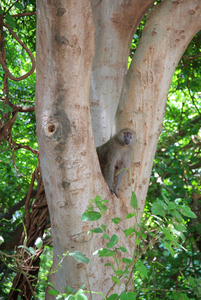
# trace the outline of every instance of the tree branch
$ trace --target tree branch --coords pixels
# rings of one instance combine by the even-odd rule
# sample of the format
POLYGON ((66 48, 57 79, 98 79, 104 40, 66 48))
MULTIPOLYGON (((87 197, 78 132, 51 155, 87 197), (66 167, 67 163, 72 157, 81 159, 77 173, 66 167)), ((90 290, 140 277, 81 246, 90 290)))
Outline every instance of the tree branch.
POLYGON ((35 59, 32 53, 28 48, 19 38, 14 32, 10 26, 3 22, 3 26, 7 28, 10 32, 11 34, 16 40, 25 50, 29 56, 31 60, 32 64, 32 66, 31 70, 27 73, 19 77, 16 77, 12 75, 7 67, 5 59, 2 54, 2 52, 0 52, 0 62, 6 74, 10 79, 15 81, 19 81, 23 80, 29 76, 34 72, 35 68, 35 59))

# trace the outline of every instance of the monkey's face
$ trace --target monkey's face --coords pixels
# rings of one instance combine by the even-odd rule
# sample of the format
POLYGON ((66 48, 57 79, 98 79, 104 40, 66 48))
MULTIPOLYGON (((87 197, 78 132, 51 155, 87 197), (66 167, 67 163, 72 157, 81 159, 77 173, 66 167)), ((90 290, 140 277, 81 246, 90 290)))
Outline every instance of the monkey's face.
POLYGON ((124 143, 125 145, 129 145, 131 143, 132 139, 132 133, 130 132, 124 132, 124 143))

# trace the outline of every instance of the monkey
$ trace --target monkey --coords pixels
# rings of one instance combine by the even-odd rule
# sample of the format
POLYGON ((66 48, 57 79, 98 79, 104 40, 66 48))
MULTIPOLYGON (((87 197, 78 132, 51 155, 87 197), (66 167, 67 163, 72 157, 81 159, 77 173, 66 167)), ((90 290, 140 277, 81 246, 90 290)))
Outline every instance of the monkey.
POLYGON ((115 194, 119 198, 117 191, 120 183, 123 177, 126 172, 126 170, 130 165, 133 149, 136 139, 136 133, 129 128, 126 128, 121 130, 108 141, 102 145, 96 148, 97 153, 99 160, 100 165, 103 176, 110 190, 111 194, 115 194))

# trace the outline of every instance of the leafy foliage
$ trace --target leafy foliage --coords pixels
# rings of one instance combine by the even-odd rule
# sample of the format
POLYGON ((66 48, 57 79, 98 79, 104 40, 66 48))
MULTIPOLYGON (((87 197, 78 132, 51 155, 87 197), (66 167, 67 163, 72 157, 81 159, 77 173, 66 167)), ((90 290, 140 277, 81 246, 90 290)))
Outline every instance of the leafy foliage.
MULTIPOLYGON (((200 87, 200 66, 201 62, 199 53, 201 49, 201 31, 194 38, 184 54, 180 62, 174 75, 168 98, 163 130, 159 141, 152 172, 145 211, 146 218, 150 218, 149 213, 151 206, 153 214, 157 209, 161 217, 165 218, 164 205, 164 197, 169 201, 168 206, 171 210, 171 213, 177 223, 176 230, 181 231, 183 238, 183 249, 174 251, 171 255, 167 253, 167 247, 171 254, 171 248, 167 244, 155 245, 150 251, 148 250, 144 258, 146 264, 150 271, 155 273, 155 283, 153 289, 158 284, 162 288, 172 289, 180 287, 181 290, 186 290, 188 287, 195 288, 195 284, 193 285, 190 278, 198 282, 201 274, 200 262, 201 258, 200 214, 201 196, 200 192, 201 188, 200 172, 201 168, 201 154, 200 150, 201 140, 201 132, 200 128, 201 120, 200 87), (182 229, 186 226, 186 231, 182 229), (157 198, 161 200, 154 200, 157 198)), ((197 290, 189 294, 187 298, 181 295, 181 299, 199 299, 201 292, 200 282, 196 285, 197 290)), ((177 299, 176 292, 172 294, 164 291, 165 299, 177 299)), ((158 291, 153 291, 154 297, 158 300, 158 291)), ((145 293, 144 295, 150 296, 150 294, 145 293)), ((140 283, 141 288, 144 285, 140 283)))
MULTIPOLYGON (((36 124, 34 110, 35 88, 35 73, 28 77, 22 81, 15 81, 11 80, 5 75, 5 71, 0 66, 0 117, 1 135, 0 168, 0 218, 1 234, 5 241, 1 245, 1 265, 0 297, 7 298, 16 270, 16 263, 14 260, 14 253, 15 241, 19 244, 20 234, 23 229, 24 211, 24 205, 25 199, 30 183, 32 173, 38 163, 38 160, 35 149, 37 150, 36 131, 36 124), (7 133, 7 136, 2 134, 7 133)), ((36 5, 35 1, 16 1, 2 0, 0 6, 0 15, 1 21, 8 25, 27 46, 34 54, 35 50, 36 30, 36 18, 35 11, 36 5)), ((8 29, 4 26, 2 32, 5 35, 0 35, 1 41, 1 50, 10 73, 15 76, 18 77, 28 72, 31 67, 30 59, 22 46, 17 42, 8 29)))
MULTIPOLYGON (((193 277, 194 273, 191 269, 184 275, 187 269, 186 265, 182 270, 183 265, 179 259, 185 259, 188 254, 184 246, 186 242, 185 236, 188 226, 186 219, 197 218, 187 205, 176 205, 168 200, 166 196, 162 195, 163 201, 157 199, 153 204, 150 212, 145 214, 140 224, 127 229, 123 229, 121 223, 121 219, 118 218, 118 223, 115 219, 111 219, 107 213, 106 217, 111 221, 115 220, 114 224, 120 229, 124 231, 126 237, 131 239, 136 245, 132 258, 129 257, 126 247, 120 245, 121 242, 116 234, 108 237, 107 230, 108 225, 102 223, 102 231, 95 231, 93 228, 89 233, 101 233, 106 242, 104 247, 98 250, 94 253, 100 257, 109 257, 113 259, 104 266, 111 268, 113 272, 112 280, 114 284, 110 292, 116 285, 121 286, 124 281, 125 291, 120 295, 116 294, 106 295, 107 299, 144 299, 148 297, 148 299, 175 299, 176 295, 182 299, 191 299, 191 295, 195 295, 200 296, 200 287, 201 282, 198 276, 193 277), (126 293, 126 288, 132 279, 133 276, 133 292, 126 293), (120 250, 122 255, 118 255, 120 250), (178 275, 178 279, 175 283, 175 281, 178 275)), ((98 221, 101 217, 91 219, 89 212, 99 213, 102 217, 107 211, 106 200, 102 200, 98 195, 94 200, 92 200, 88 209, 82 216, 82 220, 94 222, 98 221)), ((136 217, 137 213, 137 207, 135 207, 133 216, 129 215, 131 217, 136 217)), ((130 198, 134 197, 134 192, 130 198)))

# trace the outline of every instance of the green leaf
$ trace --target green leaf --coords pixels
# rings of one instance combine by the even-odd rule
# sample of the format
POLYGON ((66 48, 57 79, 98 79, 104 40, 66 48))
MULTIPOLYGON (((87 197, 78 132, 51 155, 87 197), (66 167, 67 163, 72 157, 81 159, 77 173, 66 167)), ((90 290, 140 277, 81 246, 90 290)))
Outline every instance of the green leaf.
POLYGON ((118 243, 118 236, 117 235, 113 235, 110 240, 111 241, 107 243, 107 247, 110 248, 111 248, 118 243))
POLYGON ((130 203, 131 207, 135 208, 133 209, 138 209, 138 204, 136 194, 132 191, 131 199, 130 203))
POLYGON ((175 203, 171 202, 169 202, 168 205, 168 209, 171 210, 175 210, 176 208, 176 207, 175 203))
POLYGON ((101 257, 107 257, 114 256, 114 251, 104 248, 97 251, 97 252, 100 258, 101 257))
POLYGON ((143 277, 148 278, 147 270, 143 263, 140 261, 138 261, 136 265, 136 268, 139 273, 140 277, 145 278, 143 277))
POLYGON ((188 281, 189 285, 193 287, 194 288, 196 288, 198 284, 196 279, 190 276, 189 275, 188 281))
POLYGON ((112 281, 117 283, 120 288, 120 279, 114 276, 112 276, 112 281))
POLYGON ((106 263, 105 266, 109 266, 114 270, 115 270, 114 265, 110 263, 106 263))
POLYGON ((124 230, 126 237, 133 233, 134 231, 135 233, 135 229, 134 228, 131 228, 124 230))
POLYGON ((97 203, 99 203, 97 202, 101 200, 101 196, 99 195, 97 195, 95 199, 93 201, 97 203))
POLYGON ((161 204, 161 202, 162 201, 153 203, 151 210, 153 215, 159 215, 163 217, 165 216, 166 212, 165 208, 164 210, 164 205, 161 204))
POLYGON ((35 252, 35 249, 32 247, 28 247, 29 251, 33 256, 35 252))
POLYGON ((135 293, 133 292, 128 292, 127 295, 127 300, 136 300, 135 293))
POLYGON ((101 214, 101 213, 93 211, 88 211, 90 212, 84 212, 82 215, 81 220, 84 221, 88 221, 86 220, 91 221, 95 221, 100 219, 102 215, 101 214))
POLYGON ((84 263, 89 263, 90 261, 90 259, 85 256, 80 252, 79 251, 76 251, 69 253, 69 256, 73 256, 77 261, 84 263))
POLYGON ((114 294, 110 295, 108 298, 107 296, 107 300, 114 300, 118 299, 119 295, 118 297, 118 294, 114 294))
POLYGON ((15 5, 14 6, 19 9, 22 10, 24 8, 22 4, 17 2, 13 4, 15 5))
POLYGON ((104 204, 108 202, 108 200, 101 200, 101 198, 102 197, 98 196, 93 200, 92 199, 92 203, 94 201, 96 206, 98 207, 101 212, 101 214, 104 214, 107 210, 107 206, 104 204))
POLYGON ((182 223, 183 221, 183 219, 181 215, 178 211, 172 211, 171 214, 177 221, 178 222, 182 223))
POLYGON ((127 213, 126 219, 129 219, 133 217, 134 216, 136 216, 136 213, 129 213, 128 215, 127 213))
POLYGON ((147 234, 143 233, 142 233, 141 237, 142 235, 142 239, 147 239, 147 234))
POLYGON ((106 240, 110 240, 110 238, 107 234, 103 234, 103 236, 106 240))
POLYGON ((115 217, 117 218, 113 218, 112 221, 114 224, 118 224, 121 220, 121 218, 115 217))
POLYGON ((174 223, 173 226, 174 224, 174 228, 180 232, 186 232, 187 230, 185 225, 180 223, 174 223))
POLYGON ((48 282, 48 286, 53 287, 51 288, 55 289, 52 283, 50 282, 48 282))
POLYGON ((180 206, 180 212, 185 216, 191 218, 197 218, 197 216, 193 213, 195 212, 192 212, 190 208, 186 206, 180 206))
POLYGON ((136 300, 135 294, 132 292, 127 292, 129 293, 123 292, 122 293, 120 296, 120 300, 136 300))
POLYGON ((107 210, 107 206, 103 204, 99 204, 101 203, 97 204, 97 206, 100 210, 101 214, 105 214, 105 213, 107 210))
POLYGON ((38 237, 35 242, 36 247, 39 249, 41 249, 43 245, 43 242, 41 238, 39 237, 38 237))
POLYGON ((103 232, 102 228, 98 227, 96 228, 95 228, 89 231, 92 233, 102 233, 103 232))
POLYGON ((135 241, 135 242, 138 246, 141 242, 141 240, 136 238, 135 241))
POLYGON ((120 300, 128 300, 128 298, 126 292, 122 292, 122 294, 120 296, 120 300))
POLYGON ((67 298, 67 300, 76 300, 76 297, 73 295, 69 295, 67 298))
POLYGON ((70 287, 66 286, 65 288, 65 292, 68 294, 72 293, 70 294, 75 293, 76 293, 76 290, 70 287))
POLYGON ((7 14, 5 16, 6 23, 12 28, 15 28, 16 25, 14 19, 11 15, 7 14))
POLYGON ((117 276, 121 276, 123 273, 123 272, 119 267, 119 269, 115 271, 115 273, 117 276))
MULTIPOLYGON (((171 203, 170 202, 166 196, 167 195, 162 194, 162 198, 164 199, 167 204, 171 203)), ((157 199, 157 201, 159 201, 163 203, 161 200, 157 199)))
POLYGON ((105 231, 107 227, 107 226, 103 224, 102 223, 101 228, 105 231))
POLYGON ((49 291, 48 289, 48 294, 51 295, 59 295, 59 292, 55 290, 50 289, 49 291))
POLYGON ((77 300, 88 300, 87 296, 83 294, 83 290, 79 290, 81 291, 78 291, 77 296, 77 300))
POLYGON ((164 243, 165 246, 172 256, 173 258, 175 253, 174 251, 169 243, 165 242, 164 243))
POLYGON ((126 253, 127 251, 128 250, 124 247, 120 247, 119 249, 123 252, 126 253))
POLYGON ((115 233, 113 236, 112 234, 111 241, 112 242, 115 244, 117 244, 118 240, 118 237, 115 233))
POLYGON ((12 112, 12 108, 8 105, 3 103, 3 102, 0 101, 0 109, 3 113, 4 114, 10 112, 12 112))
POLYGON ((132 262, 132 259, 124 258, 123 257, 122 262, 129 264, 132 262))
POLYGON ((164 230, 162 230, 165 235, 165 238, 171 241, 175 241, 175 239, 173 235, 170 231, 171 230, 169 230, 165 228, 162 229, 164 230))

